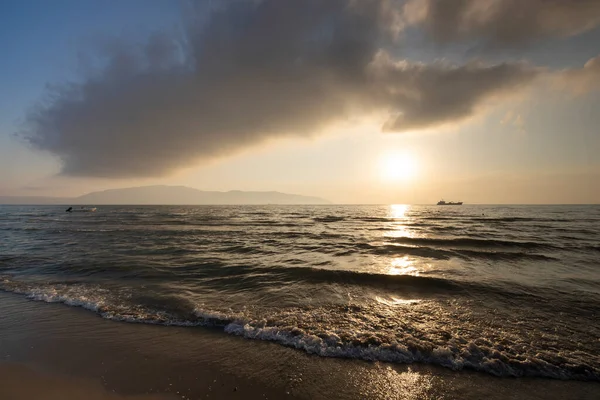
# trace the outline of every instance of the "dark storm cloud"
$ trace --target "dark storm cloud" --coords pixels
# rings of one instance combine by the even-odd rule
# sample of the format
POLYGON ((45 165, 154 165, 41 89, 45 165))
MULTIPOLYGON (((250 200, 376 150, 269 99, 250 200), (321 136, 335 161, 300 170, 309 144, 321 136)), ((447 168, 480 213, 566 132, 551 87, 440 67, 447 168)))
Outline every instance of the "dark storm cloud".
POLYGON ((187 10, 186 32, 179 38, 157 33, 145 46, 135 48, 119 40, 104 47, 109 56, 99 71, 93 72, 83 82, 57 87, 29 116, 22 136, 36 148, 50 152, 62 160, 64 174, 103 177, 137 177, 160 176, 204 159, 218 157, 281 135, 313 135, 334 123, 356 115, 387 112, 394 117, 385 126, 386 130, 398 131, 435 126, 469 117, 483 101, 527 83, 539 73, 525 64, 482 65, 473 63, 463 66, 410 64, 392 59, 384 49, 393 45, 401 24, 402 4, 394 0, 245 0, 214 2, 219 6, 207 15, 204 1, 187 10))
POLYGON ((600 0, 409 0, 404 10, 404 18, 408 23, 424 27, 437 42, 448 42, 464 40, 482 41, 492 47, 501 47, 520 46, 547 37, 562 37, 573 36, 600 26, 600 0))
POLYGON ((488 66, 477 62, 472 62, 462 66, 455 66, 439 62, 431 64, 414 64, 403 62, 395 63, 384 54, 379 56, 371 67, 384 94, 383 103, 390 106, 392 110, 399 111, 399 116, 390 119, 384 126, 385 130, 396 131, 425 128, 439 124, 461 120, 474 114, 481 105, 488 99, 513 93, 528 84, 541 73, 541 69, 534 68, 524 63, 506 63, 488 66))

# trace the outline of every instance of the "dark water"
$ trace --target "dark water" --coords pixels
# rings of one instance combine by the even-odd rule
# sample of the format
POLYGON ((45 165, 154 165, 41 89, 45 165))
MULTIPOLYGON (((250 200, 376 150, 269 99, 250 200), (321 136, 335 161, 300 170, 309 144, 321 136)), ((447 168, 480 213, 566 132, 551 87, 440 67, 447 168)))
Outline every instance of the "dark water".
POLYGON ((0 289, 26 295, 31 299, 84 307, 108 319, 130 322, 191 326, 206 326, 251 339, 269 340, 319 355, 405 363, 417 362, 435 364, 455 369, 473 369, 500 376, 532 376, 600 381, 600 206, 301 206, 99 207, 95 213, 65 213, 62 207, 6 207, 0 207, 0 289))

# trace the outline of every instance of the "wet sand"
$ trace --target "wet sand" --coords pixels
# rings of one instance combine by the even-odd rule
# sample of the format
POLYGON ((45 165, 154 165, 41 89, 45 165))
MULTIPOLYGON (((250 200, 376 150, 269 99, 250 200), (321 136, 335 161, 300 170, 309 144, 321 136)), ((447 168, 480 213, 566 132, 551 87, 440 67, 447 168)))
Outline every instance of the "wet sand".
POLYGON ((177 398, 171 395, 162 394, 125 396, 110 392, 99 383, 91 379, 78 378, 38 371, 26 365, 3 363, 0 367, 0 395, 2 399, 19 400, 39 399, 50 400, 77 400, 81 399, 94 400, 165 400, 177 398))
POLYGON ((0 292, 0 399, 18 400, 35 398, 54 399, 189 399, 265 399, 294 398, 327 399, 524 399, 600 399, 600 383, 521 378, 497 378, 487 374, 468 371, 457 371, 424 365, 396 365, 344 359, 322 358, 272 343, 245 339, 225 334, 221 331, 202 328, 183 328, 124 323, 105 320, 89 311, 63 305, 29 301, 22 296, 0 292))

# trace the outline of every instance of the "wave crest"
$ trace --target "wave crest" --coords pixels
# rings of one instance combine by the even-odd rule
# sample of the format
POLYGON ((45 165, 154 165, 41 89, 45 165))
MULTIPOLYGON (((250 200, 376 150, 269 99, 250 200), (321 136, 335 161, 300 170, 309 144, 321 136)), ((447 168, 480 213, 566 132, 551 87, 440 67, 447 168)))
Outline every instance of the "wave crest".
POLYGON ((32 285, 4 278, 0 283, 0 289, 26 295, 31 300, 63 303, 70 306, 81 307, 99 314, 104 318, 117 321, 189 327, 200 326, 222 329, 226 333, 250 339, 270 341, 323 357, 337 357, 397 363, 430 363, 457 370, 471 369, 499 376, 521 377, 525 376, 600 381, 600 364, 586 361, 580 357, 581 351, 563 351, 558 358, 554 352, 532 342, 528 348, 518 336, 512 336, 505 332, 501 341, 494 337, 493 331, 465 331, 459 334, 451 329, 455 319, 473 318, 459 309, 452 310, 440 303, 432 301, 406 302, 400 307, 359 305, 355 304, 312 307, 266 308, 244 308, 237 311, 194 306, 192 302, 176 296, 147 297, 112 291, 100 287, 78 284, 32 285), (427 319, 429 314, 435 315, 436 324, 427 319))

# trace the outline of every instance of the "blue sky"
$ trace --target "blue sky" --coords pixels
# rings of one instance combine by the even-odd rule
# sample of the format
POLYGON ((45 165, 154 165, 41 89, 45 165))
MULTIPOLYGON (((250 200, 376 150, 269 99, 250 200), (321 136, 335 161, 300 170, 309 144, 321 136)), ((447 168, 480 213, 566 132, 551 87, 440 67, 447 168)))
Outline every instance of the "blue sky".
MULTIPOLYGON (((195 98, 194 91, 177 92, 172 85, 150 89, 137 87, 134 77, 117 77, 123 95, 144 102, 134 91, 148 90, 152 93, 169 93, 177 119, 165 111, 164 118, 139 106, 130 111, 138 120, 125 126, 137 131, 130 140, 118 142, 128 131, 115 135, 115 150, 127 145, 126 154, 112 159, 111 142, 102 142, 104 130, 93 118, 76 132, 54 134, 47 125, 38 132, 47 141, 36 149, 14 134, 23 128, 29 110, 44 100, 48 105, 56 101, 45 97, 47 85, 91 82, 82 66, 86 55, 102 55, 108 39, 140 45, 154 32, 172 33, 184 29, 190 9, 181 10, 184 2, 163 0, 95 1, 56 0, 51 2, 29 0, 0 2, 0 45, 4 54, 0 71, 0 195, 77 195, 92 190, 147 184, 182 184, 209 190, 276 190, 327 197, 336 202, 363 203, 425 203, 451 196, 469 202, 509 203, 568 202, 587 203, 600 202, 600 114, 600 95, 592 68, 583 69, 585 62, 599 56, 600 31, 594 19, 573 20, 563 32, 486 48, 485 40, 496 40, 484 28, 475 29, 471 36, 447 44, 430 38, 424 22, 406 27, 387 50, 395 63, 408 63, 414 72, 402 81, 432 100, 432 110, 438 98, 446 98, 474 106, 466 113, 458 106, 452 115, 434 115, 431 120, 416 122, 414 128, 387 133, 381 132, 383 107, 361 115, 359 106, 350 113, 304 126, 290 114, 290 132, 271 132, 271 125, 257 121, 255 131, 247 133, 238 125, 227 124, 218 132, 205 131, 203 119, 199 117, 197 139, 187 137, 162 153, 156 135, 164 135, 164 143, 177 142, 182 110, 198 99, 185 102, 180 97, 195 98), (523 83, 482 92, 473 99, 459 92, 466 86, 450 82, 431 87, 431 79, 444 79, 448 70, 436 65, 449 64, 456 70, 474 61, 489 65, 508 64, 523 83), (395 182, 383 179, 384 158, 411 159, 411 172, 397 173, 395 182), (97 163, 117 164, 129 155, 139 163, 140 168, 124 159, 120 173, 97 163), (148 128, 138 119, 156 118, 162 130, 148 128), (235 141, 213 143, 214 138, 231 133, 238 132, 235 141), (81 154, 69 147, 57 147, 50 140, 80 145, 81 154), (102 151, 93 152, 87 141, 92 136, 102 151), (432 77, 413 82, 414 76, 423 70, 432 77), (569 89, 585 81, 586 91, 569 89), (536 73, 536 79, 530 82, 523 73, 536 73), (145 144, 158 142, 159 150, 145 144), (73 173, 64 173, 70 162, 73 173), (581 33, 576 24, 588 26, 581 33), (152 153, 153 161, 143 158, 152 153), (440 92, 446 86, 451 93, 440 92)), ((264 23, 251 32, 242 32, 249 39, 255 33, 260 40, 247 42, 250 49, 264 58, 256 62, 266 71, 278 60, 272 51, 281 49, 273 39, 281 28, 264 9, 234 17, 264 23)), ((242 81, 251 64, 229 76, 218 70, 214 79, 226 79, 210 90, 219 90, 233 80, 247 90, 240 97, 263 96, 251 83, 242 81)), ((228 44, 214 51, 226 61, 238 58, 245 47, 228 44)), ((399 111, 413 110, 428 116, 435 112, 402 98, 399 111)), ((267 86, 274 92, 271 108, 276 109, 283 102, 274 98, 289 86, 267 86)), ((251 108, 254 104, 228 94, 220 100, 251 108)), ((276 129, 287 129, 281 109, 273 118, 276 129)), ((275 72, 266 77, 252 69, 251 80, 263 79, 271 85, 275 72)), ((225 114, 233 120, 246 121, 249 117, 231 109, 225 114)), ((309 101, 335 105, 336 99, 313 98, 309 101)), ((47 116, 62 118, 57 108, 50 107, 47 116)), ((291 17, 276 7, 282 22, 291 17)), ((384 65, 404 74, 407 68, 384 65)), ((311 107, 306 110, 309 120, 317 112, 311 107)), ((195 80, 207 66, 198 65, 195 80)), ((186 135, 195 135, 193 127, 186 126, 186 135)), ((161 70, 157 78, 174 75, 161 70)), ((397 168, 406 168, 406 162, 395 162, 397 168)), ((122 125, 110 125, 111 129, 125 129, 122 125)), ((104 115, 113 116, 108 106, 104 115)), ((194 118, 205 110, 191 113, 194 118)), ((411 0, 417 4, 428 0, 411 0)))
POLYGON ((78 56, 87 48, 103 38, 122 35, 143 37, 153 31, 172 27, 179 19, 180 12, 176 2, 160 0, 130 0, 122 2, 113 1, 105 2, 89 0, 21 1, 6 0, 0 3, 0 46, 6 54, 0 66, 0 84, 3 89, 0 99, 3 128, 8 124, 14 124, 28 107, 40 98, 46 85, 76 79, 79 73, 78 56))
POLYGON ((46 85, 81 79, 79 56, 85 53, 90 46, 96 46, 102 39, 123 36, 136 36, 142 38, 156 30, 170 29, 180 21, 180 9, 177 2, 161 0, 137 0, 100 2, 92 0, 20 1, 0 1, 0 48, 4 49, 5 55, 0 65, 0 160, 8 172, 2 178, 13 185, 19 185, 22 176, 26 180, 39 175, 46 176, 37 172, 57 163, 40 153, 29 153, 22 144, 10 136, 20 129, 26 112, 44 96, 46 85), (17 166, 24 172, 11 171, 13 166, 17 166))

